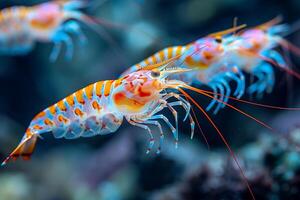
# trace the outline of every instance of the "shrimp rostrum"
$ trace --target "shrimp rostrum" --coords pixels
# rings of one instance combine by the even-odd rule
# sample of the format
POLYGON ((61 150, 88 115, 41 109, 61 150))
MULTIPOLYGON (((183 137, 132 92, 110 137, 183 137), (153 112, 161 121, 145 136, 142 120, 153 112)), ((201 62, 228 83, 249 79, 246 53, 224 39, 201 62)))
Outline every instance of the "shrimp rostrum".
POLYGON ((79 38, 80 44, 85 44, 87 40, 80 26, 79 21, 89 26, 90 28, 95 29, 96 22, 90 17, 77 10, 88 5, 86 2, 78 0, 57 0, 29 7, 21 6, 16 6, 4 9, 0 11, 0 53, 8 55, 22 55, 26 54, 33 49, 36 41, 43 42, 54 42, 54 47, 50 55, 50 60, 55 61, 60 53, 62 45, 65 45, 66 51, 66 59, 71 59, 73 54, 74 45, 71 38, 71 34, 79 38))

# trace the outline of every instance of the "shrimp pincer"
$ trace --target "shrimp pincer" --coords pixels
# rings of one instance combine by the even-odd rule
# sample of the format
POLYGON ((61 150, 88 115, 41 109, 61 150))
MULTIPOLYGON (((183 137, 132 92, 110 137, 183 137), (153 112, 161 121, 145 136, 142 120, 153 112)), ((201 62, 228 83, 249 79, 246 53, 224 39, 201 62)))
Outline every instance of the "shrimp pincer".
POLYGON ((87 39, 82 30, 79 22, 83 22, 83 23, 99 33, 96 27, 94 27, 100 24, 95 20, 78 10, 87 6, 86 2, 78 0, 58 0, 44 3, 38 5, 25 7, 26 6, 16 6, 4 9, 0 11, 0 53, 7 55, 23 55, 32 50, 36 42, 54 42, 54 47, 50 55, 50 60, 55 61, 60 53, 62 45, 65 45, 66 49, 66 59, 70 60, 73 56, 74 46, 73 42, 71 38, 71 34, 79 38, 80 45, 86 44, 87 39))

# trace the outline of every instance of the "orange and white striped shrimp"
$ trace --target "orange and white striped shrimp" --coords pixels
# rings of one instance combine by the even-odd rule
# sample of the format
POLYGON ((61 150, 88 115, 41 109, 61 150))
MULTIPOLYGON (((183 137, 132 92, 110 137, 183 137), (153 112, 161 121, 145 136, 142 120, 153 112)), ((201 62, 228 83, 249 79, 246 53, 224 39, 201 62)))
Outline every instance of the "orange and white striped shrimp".
MULTIPOLYGON (((180 60, 185 67, 193 70, 183 74, 178 74, 170 78, 178 79, 188 83, 198 83, 207 85, 211 87, 215 93, 219 92, 221 95, 219 96, 221 100, 227 102, 228 100, 227 96, 232 92, 228 82, 233 79, 237 83, 237 87, 233 95, 239 98, 243 95, 245 84, 245 79, 243 75, 237 67, 227 65, 235 65, 231 62, 228 62, 227 58, 228 44, 231 40, 231 36, 227 36, 230 34, 245 27, 245 25, 241 25, 227 30, 211 34, 203 38, 201 38, 196 41, 184 46, 178 46, 166 48, 158 52, 139 63, 131 67, 122 74, 122 77, 128 73, 141 69, 150 64, 161 62, 187 52, 195 52, 184 58, 184 60, 180 60)), ((214 98, 207 107, 207 111, 211 109, 217 102, 214 98)), ((224 105, 219 103, 214 112, 215 114, 224 105)))
POLYGON ((185 69, 168 68, 168 62, 159 66, 161 70, 143 70, 132 73, 122 78, 115 80, 100 81, 90 85, 74 93, 42 111, 34 117, 26 131, 20 143, 17 147, 2 164, 3 165, 12 159, 16 159, 20 156, 27 160, 33 152, 37 138, 45 133, 52 132, 55 138, 75 139, 81 137, 89 137, 116 132, 125 117, 130 124, 146 129, 150 137, 150 140, 147 152, 149 153, 153 146, 154 142, 154 138, 152 132, 148 126, 149 124, 156 125, 160 131, 160 144, 158 150, 159 153, 164 136, 161 125, 157 120, 162 120, 170 127, 177 145, 178 137, 178 128, 177 113, 173 106, 182 106, 186 111, 191 123, 192 134, 194 130, 194 123, 193 119, 189 113, 190 105, 187 101, 177 94, 165 92, 165 89, 174 87, 183 83, 179 81, 170 81, 166 79, 167 76, 174 73, 182 72, 185 69), (176 120, 175 128, 164 115, 157 113, 166 107, 171 110, 176 120), (170 97, 176 97, 178 101, 168 102, 170 97))
POLYGON ((78 37, 81 44, 85 44, 87 40, 81 29, 80 25, 78 21, 82 22, 95 30, 96 21, 79 11, 77 10, 88 5, 86 2, 79 0, 56 0, 54 1, 48 2, 33 6, 26 7, 24 6, 16 6, 4 9, 0 11, 0 53, 4 54, 15 55, 26 54, 35 46, 36 41, 43 42, 54 42, 54 47, 50 55, 50 60, 55 61, 60 53, 62 44, 66 45, 66 58, 71 59, 72 58, 74 46, 70 34, 74 34, 78 37))
POLYGON ((257 93, 258 96, 262 96, 265 91, 271 92, 275 83, 275 77, 272 65, 279 67, 288 73, 300 79, 300 74, 290 69, 285 61, 284 56, 274 49, 275 47, 280 46, 297 54, 300 55, 300 52, 299 48, 291 44, 282 37, 290 32, 287 24, 278 24, 282 21, 281 17, 277 17, 272 20, 256 27, 247 29, 238 34, 233 37, 232 41, 228 46, 230 52, 228 56, 230 60, 234 60, 237 66, 242 70, 257 77, 257 81, 248 87, 248 91, 250 94, 257 93))

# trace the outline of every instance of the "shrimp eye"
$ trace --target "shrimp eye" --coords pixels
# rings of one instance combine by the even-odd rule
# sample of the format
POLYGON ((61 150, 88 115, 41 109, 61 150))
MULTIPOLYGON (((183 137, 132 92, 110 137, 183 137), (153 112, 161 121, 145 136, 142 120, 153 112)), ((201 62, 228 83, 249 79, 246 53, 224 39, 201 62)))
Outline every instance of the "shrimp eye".
POLYGON ((215 41, 218 43, 222 43, 222 38, 218 37, 214 39, 216 40, 215 41))
POLYGON ((151 76, 154 78, 156 78, 160 76, 160 72, 158 71, 151 71, 151 76))

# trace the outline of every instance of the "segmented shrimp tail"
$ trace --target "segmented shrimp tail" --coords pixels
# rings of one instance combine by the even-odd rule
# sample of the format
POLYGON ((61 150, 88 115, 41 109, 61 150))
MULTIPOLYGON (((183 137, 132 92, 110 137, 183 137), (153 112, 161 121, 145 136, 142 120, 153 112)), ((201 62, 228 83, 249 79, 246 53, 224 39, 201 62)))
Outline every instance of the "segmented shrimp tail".
POLYGON ((24 159, 22 160, 29 160, 33 152, 37 141, 38 135, 36 134, 30 133, 32 132, 27 131, 19 144, 7 158, 2 162, 1 166, 3 166, 9 162, 9 161, 18 159, 20 156, 24 159))

